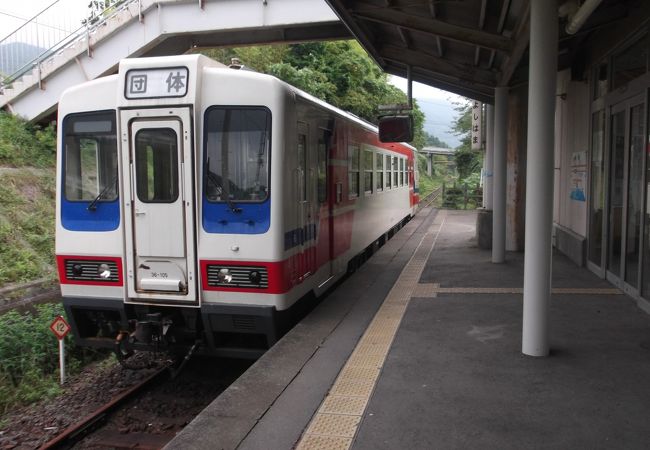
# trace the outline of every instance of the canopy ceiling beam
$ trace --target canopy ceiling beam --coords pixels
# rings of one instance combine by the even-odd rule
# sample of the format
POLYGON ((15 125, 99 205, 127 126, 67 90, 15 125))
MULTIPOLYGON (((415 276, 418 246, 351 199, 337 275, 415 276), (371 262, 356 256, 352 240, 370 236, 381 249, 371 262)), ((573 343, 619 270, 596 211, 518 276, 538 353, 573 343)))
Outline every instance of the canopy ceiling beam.
POLYGON ((360 19, 391 25, 397 26, 422 33, 441 37, 459 42, 499 51, 506 53, 510 53, 513 48, 513 43, 509 38, 499 35, 479 30, 453 25, 437 19, 432 19, 415 16, 391 9, 390 10, 361 8, 350 9, 351 15, 360 19))
POLYGON ((530 3, 528 3, 524 12, 517 26, 515 34, 515 45, 511 53, 505 60, 501 68, 501 76, 499 82, 499 86, 507 86, 509 83, 525 52, 528 47, 530 40, 530 3))
POLYGON ((463 80, 469 83, 475 83, 492 89, 496 84, 498 75, 494 72, 448 61, 434 56, 425 54, 420 51, 415 51, 392 45, 384 45, 379 48, 379 52, 385 60, 398 61, 405 65, 425 69, 429 71, 436 72, 454 79, 463 80))

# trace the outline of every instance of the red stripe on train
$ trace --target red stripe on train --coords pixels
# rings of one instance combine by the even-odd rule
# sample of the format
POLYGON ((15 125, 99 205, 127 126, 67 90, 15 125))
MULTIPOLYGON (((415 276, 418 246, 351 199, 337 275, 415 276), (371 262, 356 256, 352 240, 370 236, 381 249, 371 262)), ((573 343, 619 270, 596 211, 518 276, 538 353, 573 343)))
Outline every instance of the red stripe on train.
POLYGON ((89 285, 100 286, 123 286, 123 276, 122 259, 118 257, 92 256, 62 255, 56 255, 56 259, 59 278, 61 284, 89 285), (117 267, 118 281, 95 281, 73 280, 67 278, 65 267, 65 260, 77 260, 102 262, 107 261, 115 263, 117 267))

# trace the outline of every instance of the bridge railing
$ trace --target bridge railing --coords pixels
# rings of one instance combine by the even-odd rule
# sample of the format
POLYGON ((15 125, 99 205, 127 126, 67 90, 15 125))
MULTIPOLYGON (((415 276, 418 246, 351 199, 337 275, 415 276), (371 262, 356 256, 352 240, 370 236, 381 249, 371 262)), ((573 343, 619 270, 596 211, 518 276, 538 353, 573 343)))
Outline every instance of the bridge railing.
MULTIPOLYGON (((42 62, 64 49, 81 40, 89 38, 93 31, 122 9, 134 2, 140 3, 140 0, 120 0, 113 2, 106 8, 100 11, 93 12, 87 9, 79 11, 79 0, 56 0, 0 41, 0 95, 3 89, 24 75, 36 69, 36 75, 40 76, 40 66, 42 62)), ((40 77, 38 81, 40 86, 40 77)))

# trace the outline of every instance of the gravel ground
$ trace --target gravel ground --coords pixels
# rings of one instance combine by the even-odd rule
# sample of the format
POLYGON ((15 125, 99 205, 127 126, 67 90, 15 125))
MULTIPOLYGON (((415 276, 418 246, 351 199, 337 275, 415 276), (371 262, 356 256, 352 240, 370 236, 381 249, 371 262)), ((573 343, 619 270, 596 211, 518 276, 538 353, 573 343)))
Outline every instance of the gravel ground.
POLYGON ((170 440, 214 399, 249 367, 252 361, 194 357, 178 376, 163 383, 156 384, 131 400, 110 417, 105 425, 73 448, 78 449, 121 448, 138 448, 138 443, 144 448, 160 448, 170 440))
POLYGON ((67 380, 63 394, 53 399, 40 402, 7 414, 3 418, 3 425, 0 429, 0 450, 38 448, 69 426, 77 422, 100 407, 122 391, 136 384, 154 372, 165 361, 161 358, 146 354, 138 354, 133 357, 134 365, 138 364, 139 370, 126 369, 119 365, 111 355, 110 360, 89 365, 82 372, 67 380))
MULTIPOLYGON (((106 423, 72 448, 79 449, 91 449, 113 447, 129 448, 139 440, 153 446, 158 438, 161 447, 168 441, 250 366, 252 361, 213 359, 194 357, 177 377, 155 385, 139 394, 120 407, 106 419, 106 423)), ((137 384, 167 362, 165 358, 151 354, 139 353, 126 362, 137 369, 126 368, 119 365, 112 356, 106 361, 90 365, 79 374, 67 380, 63 395, 13 412, 3 417, 3 426, 0 430, 0 450, 18 450, 38 448, 68 427, 75 424, 125 390, 137 384)))

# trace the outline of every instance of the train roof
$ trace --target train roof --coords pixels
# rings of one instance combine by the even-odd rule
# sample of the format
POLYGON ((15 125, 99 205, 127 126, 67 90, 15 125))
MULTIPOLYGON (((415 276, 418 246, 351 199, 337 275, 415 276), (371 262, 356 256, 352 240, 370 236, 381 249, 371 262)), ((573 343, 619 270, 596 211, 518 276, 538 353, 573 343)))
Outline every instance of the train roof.
MULTIPOLYGON (((253 72, 261 76, 270 77, 275 79, 297 95, 297 96, 320 106, 338 115, 355 122, 369 130, 375 133, 378 133, 378 129, 376 125, 350 112, 348 112, 330 104, 308 93, 290 84, 271 75, 263 74, 257 72, 253 72)), ((418 150, 409 143, 401 142, 399 144, 410 148, 414 151, 418 150)))
MULTIPOLYGON (((120 61, 119 66, 119 75, 112 75, 95 80, 67 89, 64 95, 94 84, 98 86, 109 80, 113 81, 118 80, 118 84, 121 84, 120 90, 125 90, 124 86, 126 74, 131 70, 186 66, 199 70, 209 70, 238 72, 242 78, 265 80, 272 80, 291 92, 297 97, 316 105, 350 121, 354 122, 368 130, 377 133, 378 129, 375 125, 351 113, 334 106, 272 75, 264 74, 243 66, 239 69, 226 66, 221 63, 203 55, 196 54, 192 55, 185 55, 138 58, 127 58, 120 61)), ((120 95, 118 99, 118 108, 126 100, 120 95)), ((403 142, 399 144, 416 151, 415 147, 403 142)), ((196 77, 194 69, 191 75, 196 77)))

